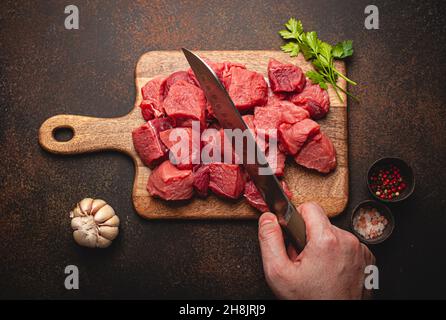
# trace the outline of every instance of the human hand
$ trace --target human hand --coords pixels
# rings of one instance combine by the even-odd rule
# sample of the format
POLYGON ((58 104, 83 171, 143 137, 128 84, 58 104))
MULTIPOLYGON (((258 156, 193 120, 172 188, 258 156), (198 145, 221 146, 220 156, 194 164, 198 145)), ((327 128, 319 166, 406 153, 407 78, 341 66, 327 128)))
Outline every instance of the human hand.
POLYGON ((354 235, 331 224, 321 207, 315 203, 307 202, 296 208, 302 215, 306 225, 307 243, 303 251, 298 255, 291 245, 286 248, 281 228, 275 215, 271 213, 264 213, 259 220, 259 238, 264 270, 267 283, 278 298, 285 299, 361 299, 369 296, 370 291, 364 289, 365 267, 375 263, 375 258, 365 245, 361 243, 354 235))

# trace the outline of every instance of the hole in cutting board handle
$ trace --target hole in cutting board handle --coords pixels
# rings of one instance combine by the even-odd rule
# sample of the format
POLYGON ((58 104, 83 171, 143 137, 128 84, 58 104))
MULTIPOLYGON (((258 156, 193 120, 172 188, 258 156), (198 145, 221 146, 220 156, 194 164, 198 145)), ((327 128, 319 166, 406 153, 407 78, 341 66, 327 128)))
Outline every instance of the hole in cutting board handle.
POLYGON ((68 127, 58 127, 53 129, 52 134, 54 139, 59 142, 66 142, 71 140, 74 136, 74 132, 73 128, 66 126, 68 127))

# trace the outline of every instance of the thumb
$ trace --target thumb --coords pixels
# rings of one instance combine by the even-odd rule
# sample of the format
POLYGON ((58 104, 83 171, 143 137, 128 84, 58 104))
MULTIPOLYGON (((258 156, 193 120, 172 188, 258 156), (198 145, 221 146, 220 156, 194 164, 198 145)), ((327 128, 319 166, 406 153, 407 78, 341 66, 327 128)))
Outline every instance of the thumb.
POLYGON ((263 262, 265 269, 273 268, 281 266, 284 267, 291 262, 287 254, 283 236, 281 228, 279 224, 275 215, 271 213, 267 212, 260 217, 259 222, 259 232, 258 237, 259 237, 261 253, 263 262))

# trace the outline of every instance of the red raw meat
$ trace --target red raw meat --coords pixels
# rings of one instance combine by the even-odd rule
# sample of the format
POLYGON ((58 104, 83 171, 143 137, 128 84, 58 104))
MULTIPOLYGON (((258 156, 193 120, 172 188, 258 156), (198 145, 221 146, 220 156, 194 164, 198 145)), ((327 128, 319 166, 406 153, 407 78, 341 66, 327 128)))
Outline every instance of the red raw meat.
POLYGON ((246 66, 242 64, 238 63, 226 62, 224 62, 224 67, 220 79, 222 83, 225 87, 227 89, 229 89, 232 77, 232 73, 231 69, 234 68, 245 69, 246 71, 246 66))
POLYGON ((269 163, 271 168, 275 175, 280 177, 283 176, 284 172, 286 158, 286 154, 283 152, 278 148, 277 147, 276 152, 271 151, 273 150, 268 149, 266 154, 268 162, 269 163))
POLYGON ((196 86, 184 81, 178 81, 170 87, 169 93, 164 101, 164 108, 168 116, 174 118, 175 120, 180 119, 180 120, 189 119, 200 121, 201 125, 205 126, 205 119, 206 99, 202 90, 196 86))
MULTIPOLYGON (((164 80, 162 77, 157 77, 151 80, 150 80, 141 88, 141 92, 144 100, 146 100, 145 104, 150 104, 150 108, 153 109, 153 113, 155 117, 160 117, 164 115, 164 111, 162 105, 162 92, 161 85, 164 80)), ((141 102, 141 107, 144 119, 146 119, 143 106, 141 102)))
POLYGON ((312 119, 320 119, 324 117, 329 111, 330 103, 328 94, 326 90, 321 89, 318 84, 312 84, 308 81, 304 89, 301 93, 292 95, 289 98, 290 101, 299 106, 305 109, 309 112, 312 119))
POLYGON ((180 170, 170 163, 170 161, 166 160, 159 166, 153 170, 148 180, 147 189, 150 195, 159 197, 165 200, 181 200, 190 199, 193 195, 193 190, 194 177, 191 170, 180 170))
POLYGON ((268 66, 268 76, 271 88, 273 92, 278 93, 289 93, 293 92, 298 93, 302 91, 305 86, 306 80, 301 68, 298 67, 292 64, 285 64, 278 61, 274 59, 270 59, 268 66))
MULTIPOLYGON (((210 190, 222 197, 237 199, 243 194, 249 203, 261 211, 269 211, 256 187, 252 182, 245 183, 249 178, 241 165, 235 164, 238 158, 233 149, 229 150, 233 158, 228 162, 224 160, 224 149, 230 146, 229 140, 215 118, 212 107, 207 101, 192 70, 178 71, 165 78, 157 77, 146 83, 141 89, 143 99, 140 105, 142 114, 147 123, 131 132, 135 149, 144 164, 151 167, 161 163, 150 175, 147 187, 150 194, 167 200, 182 200, 191 198, 195 192, 198 196, 206 197, 210 190), (197 141, 198 148, 193 148, 192 133, 192 121, 200 121, 202 131, 208 128, 216 129, 221 148, 221 159, 209 159, 201 158, 201 146, 210 152, 209 145, 216 141, 197 141), (177 130, 184 130, 183 135, 189 138, 183 141, 177 136, 170 142, 170 136, 177 130), (187 143, 187 156, 182 154, 180 144, 187 143), (173 154, 172 163, 166 158, 170 149, 173 154)), ((336 168, 336 155, 334 147, 329 138, 321 132, 318 124, 309 118, 318 119, 325 116, 330 107, 328 93, 306 79, 299 67, 270 59, 268 66, 269 88, 262 74, 247 70, 245 66, 237 63, 207 61, 229 93, 239 111, 245 113, 242 117, 256 140, 257 144, 265 154, 275 175, 283 176, 287 154, 292 154, 297 164, 326 173, 336 168), (275 129, 271 134, 266 133, 270 129, 275 129), (272 148, 277 142, 277 149, 272 148)), ((284 182, 282 182, 286 195, 291 198, 289 190, 284 182)))
MULTIPOLYGON (((211 68, 215 73, 219 79, 224 85, 228 81, 228 77, 230 77, 230 75, 229 71, 231 67, 237 67, 241 68, 246 69, 245 65, 239 63, 227 62, 214 62, 204 58, 204 60, 211 68)), ((189 67, 188 72, 189 76, 193 79, 194 79, 195 82, 199 87, 199 83, 192 69, 190 68, 189 67)))
POLYGON ((155 77, 147 82, 141 89, 141 92, 144 100, 150 99, 156 99, 158 102, 162 93, 161 88, 161 83, 165 80, 161 77, 155 77))
POLYGON ((198 140, 197 147, 193 148, 192 132, 192 128, 174 128, 161 132, 160 132, 159 136, 164 145, 171 151, 169 154, 169 158, 172 156, 174 160, 172 163, 180 169, 192 169, 194 165, 200 163, 200 134, 198 131, 198 140), (188 153, 183 155, 181 152, 183 144, 187 147, 188 153), (171 141, 170 137, 171 133, 176 134, 177 137, 175 141, 171 141), (181 146, 181 148, 177 147, 177 152, 172 151, 172 147, 178 144, 178 142, 181 146), (187 140, 182 139, 183 136, 187 140))
POLYGON ((310 117, 310 114, 304 109, 300 107, 298 107, 292 103, 288 101, 282 101, 276 104, 281 107, 282 112, 281 117, 281 122, 284 123, 293 124, 301 121, 310 117))
MULTIPOLYGON (((264 130, 265 136, 269 136, 267 131, 273 129, 277 129, 281 123, 295 123, 309 117, 309 113, 302 108, 298 107, 291 103, 287 101, 282 101, 278 102, 274 102, 274 104, 263 107, 259 107, 255 108, 254 113, 254 123, 257 134, 260 130, 264 130)), ((277 137, 277 134, 271 134, 273 138, 277 137)))
POLYGON ((169 76, 161 83, 160 87, 161 97, 162 97, 161 101, 162 101, 167 97, 171 87, 176 83, 180 81, 184 81, 193 85, 196 85, 194 79, 190 77, 189 73, 186 71, 178 71, 173 73, 169 76))
POLYGON ((281 122, 282 114, 282 109, 277 106, 273 106, 269 107, 256 107, 254 111, 254 124, 257 132, 262 131, 267 138, 270 134, 273 138, 277 136, 277 134, 274 134, 274 131, 268 132, 270 130, 277 130, 277 129, 281 122))
POLYGON ((230 198, 235 199, 239 198, 243 191, 245 183, 244 175, 239 165, 235 164, 214 163, 209 164, 210 174, 210 179, 209 188, 216 194, 221 196, 230 198))
POLYGON ((148 166, 154 165, 165 159, 168 150, 161 141, 158 133, 171 128, 175 125, 171 118, 158 118, 147 122, 147 123, 136 129, 132 133, 133 143, 136 151, 144 164, 148 166))
POLYGON ((154 118, 159 118, 164 116, 164 111, 161 111, 157 108, 159 108, 159 103, 150 97, 149 99, 145 100, 142 101, 140 105, 142 115, 145 120, 148 121, 154 118))
POLYGON ((238 67, 231 67, 229 71, 230 77, 228 92, 236 107, 241 111, 246 111, 251 109, 256 106, 260 106, 266 104, 267 100, 268 90, 267 84, 263 76, 259 73, 251 71, 238 67))
MULTIPOLYGON (((239 162, 238 159, 239 159, 237 155, 233 149, 228 136, 225 133, 224 129, 217 125, 211 124, 210 129, 214 129, 218 131, 218 134, 212 138, 208 139, 211 141, 203 141, 203 148, 206 148, 205 154, 207 155, 209 153, 212 158, 213 156, 213 151, 217 151, 220 150, 220 158, 215 158, 210 162, 224 162, 230 164, 234 164, 239 162), (226 160, 224 159, 225 151, 232 156, 226 160), (216 141, 218 138, 220 142, 216 141), (207 151, 210 151, 212 149, 212 153, 207 151)), ((202 160, 208 164, 209 160, 202 160)))
POLYGON ((267 141, 267 137, 261 135, 257 135, 257 132, 255 128, 254 121, 254 116, 252 115, 243 115, 242 117, 245 122, 253 135, 260 150, 265 151, 267 147, 268 143, 267 141))
POLYGON ((305 119, 301 121, 294 124, 290 124, 284 123, 280 125, 279 130, 279 137, 282 144, 285 148, 286 152, 291 155, 296 155, 306 141, 313 136, 319 133, 320 129, 320 125, 314 121, 310 119, 305 119))
POLYGON ((256 133, 254 122, 254 115, 243 115, 242 117, 248 127, 255 138, 257 145, 266 155, 271 167, 276 175, 281 176, 282 177, 285 165, 286 155, 277 148, 275 152, 267 153, 268 149, 269 141, 271 141, 272 137, 266 138, 268 137, 262 137, 256 133), (273 163, 277 164, 274 167, 273 163))
POLYGON ((194 176, 194 181, 193 185, 195 190, 198 196, 205 197, 208 195, 209 184, 210 182, 210 170, 208 165, 202 165, 195 167, 193 172, 194 176))
MULTIPOLYGON (((245 186, 244 196, 248 203, 253 207, 257 209, 261 212, 266 212, 270 211, 262 196, 255 185, 252 181, 248 181, 245 186)), ((282 187, 285 193, 290 200, 292 198, 292 194, 288 187, 284 181, 281 181, 282 187)))
POLYGON ((285 93, 274 93, 269 86, 268 91, 268 100, 267 105, 271 105, 275 103, 276 102, 278 102, 289 99, 288 98, 289 94, 285 93))
POLYGON ((336 158, 336 152, 332 142, 323 132, 315 136, 308 141, 302 148, 295 158, 295 161, 299 164, 307 168, 316 170, 323 173, 327 173, 336 168, 337 163, 336 158))

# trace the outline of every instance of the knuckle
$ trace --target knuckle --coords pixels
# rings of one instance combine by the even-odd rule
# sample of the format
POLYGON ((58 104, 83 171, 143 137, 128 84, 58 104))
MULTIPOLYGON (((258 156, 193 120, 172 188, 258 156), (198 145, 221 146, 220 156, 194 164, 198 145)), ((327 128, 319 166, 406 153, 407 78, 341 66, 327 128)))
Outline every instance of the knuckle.
POLYGON ((345 238, 345 240, 348 246, 352 247, 350 248, 359 249, 360 247, 360 242, 358 238, 352 234, 348 232, 346 232, 344 236, 345 238))
POLYGON ((327 230, 324 234, 321 240, 321 246, 324 248, 332 248, 338 245, 338 240, 334 232, 330 230, 327 230))
POLYGON ((309 212, 313 210, 318 205, 314 202, 308 201, 303 203, 299 206, 299 210, 305 212, 309 212))

